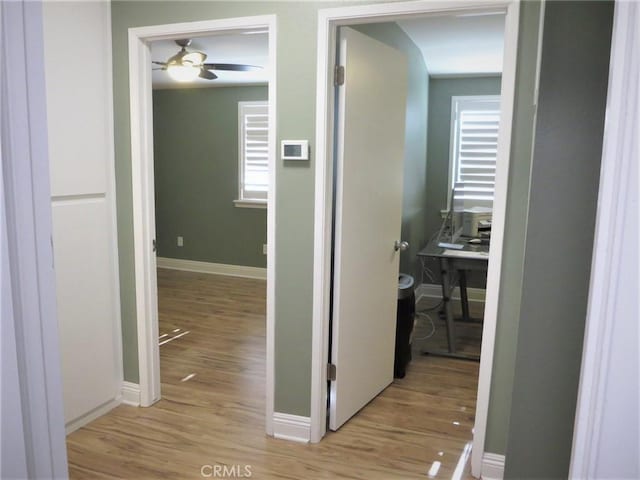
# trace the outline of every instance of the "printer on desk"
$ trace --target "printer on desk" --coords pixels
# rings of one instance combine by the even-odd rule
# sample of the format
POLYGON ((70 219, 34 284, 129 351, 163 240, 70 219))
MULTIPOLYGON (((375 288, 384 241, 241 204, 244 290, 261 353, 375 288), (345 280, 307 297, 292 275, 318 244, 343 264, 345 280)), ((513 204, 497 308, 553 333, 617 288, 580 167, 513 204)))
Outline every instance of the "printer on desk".
POLYGON ((490 235, 492 212, 492 208, 476 206, 469 208, 463 210, 462 231, 462 235, 468 237, 475 237, 488 236, 487 231, 490 235))

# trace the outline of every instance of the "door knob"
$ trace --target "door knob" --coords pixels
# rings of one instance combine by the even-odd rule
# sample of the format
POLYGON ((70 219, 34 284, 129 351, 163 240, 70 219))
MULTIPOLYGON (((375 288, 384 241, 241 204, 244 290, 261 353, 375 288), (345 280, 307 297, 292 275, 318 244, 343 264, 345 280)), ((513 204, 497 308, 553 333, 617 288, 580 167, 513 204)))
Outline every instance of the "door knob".
POLYGON ((399 251, 404 251, 408 249, 409 245, 409 243, 405 241, 402 241, 396 240, 394 244, 394 250, 396 251, 401 250, 399 251))

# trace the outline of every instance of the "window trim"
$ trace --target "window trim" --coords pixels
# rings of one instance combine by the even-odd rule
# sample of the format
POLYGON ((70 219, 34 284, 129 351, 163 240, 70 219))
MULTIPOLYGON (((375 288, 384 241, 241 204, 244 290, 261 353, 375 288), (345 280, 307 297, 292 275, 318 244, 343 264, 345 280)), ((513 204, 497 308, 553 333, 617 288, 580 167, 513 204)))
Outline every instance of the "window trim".
POLYGON ((256 101, 238 101, 238 152, 237 199, 233 200, 234 207, 249 208, 267 209, 267 198, 245 198, 243 185, 245 164, 244 160, 244 126, 243 107, 248 106, 262 106, 266 108, 268 117, 269 104, 269 100, 260 100, 256 101))
MULTIPOLYGON (((447 198, 446 199, 446 213, 451 209, 451 192, 454 186, 454 171, 456 164, 456 106, 459 102, 466 101, 496 101, 500 104, 501 100, 501 94, 493 94, 491 95, 453 95, 451 98, 450 123, 450 139, 448 165, 447 198)), ((498 109, 501 113, 500 105, 499 104, 498 109)))
POLYGON ((267 209, 267 200, 253 199, 237 199, 233 201, 235 207, 244 208, 248 208, 267 209))

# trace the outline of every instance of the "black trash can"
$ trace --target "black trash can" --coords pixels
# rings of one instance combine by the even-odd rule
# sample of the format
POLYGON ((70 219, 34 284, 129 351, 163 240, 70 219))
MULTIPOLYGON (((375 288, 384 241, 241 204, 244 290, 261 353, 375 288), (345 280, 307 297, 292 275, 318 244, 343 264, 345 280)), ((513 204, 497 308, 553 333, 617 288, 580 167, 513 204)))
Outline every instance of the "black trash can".
POLYGON ((412 276, 400 273, 398 281, 398 295, 397 316, 395 346, 394 378, 404 378, 406 373, 406 368, 411 359, 411 336, 413 328, 415 315, 415 303, 414 280, 412 276))

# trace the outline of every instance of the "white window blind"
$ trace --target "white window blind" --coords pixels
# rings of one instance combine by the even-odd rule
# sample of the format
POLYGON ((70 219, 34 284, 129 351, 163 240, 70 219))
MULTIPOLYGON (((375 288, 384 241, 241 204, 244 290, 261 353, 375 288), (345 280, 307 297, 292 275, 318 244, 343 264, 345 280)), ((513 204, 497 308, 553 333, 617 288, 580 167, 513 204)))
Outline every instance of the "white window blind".
POLYGON ((268 117, 268 102, 239 102, 239 173, 239 190, 240 200, 266 201, 268 189, 268 134, 269 130, 268 117))
POLYGON ((492 205, 494 194, 499 123, 500 119, 500 96, 475 96, 473 97, 452 97, 452 154, 451 185, 454 190, 454 198, 464 201, 465 206, 477 205, 488 206, 492 205))

